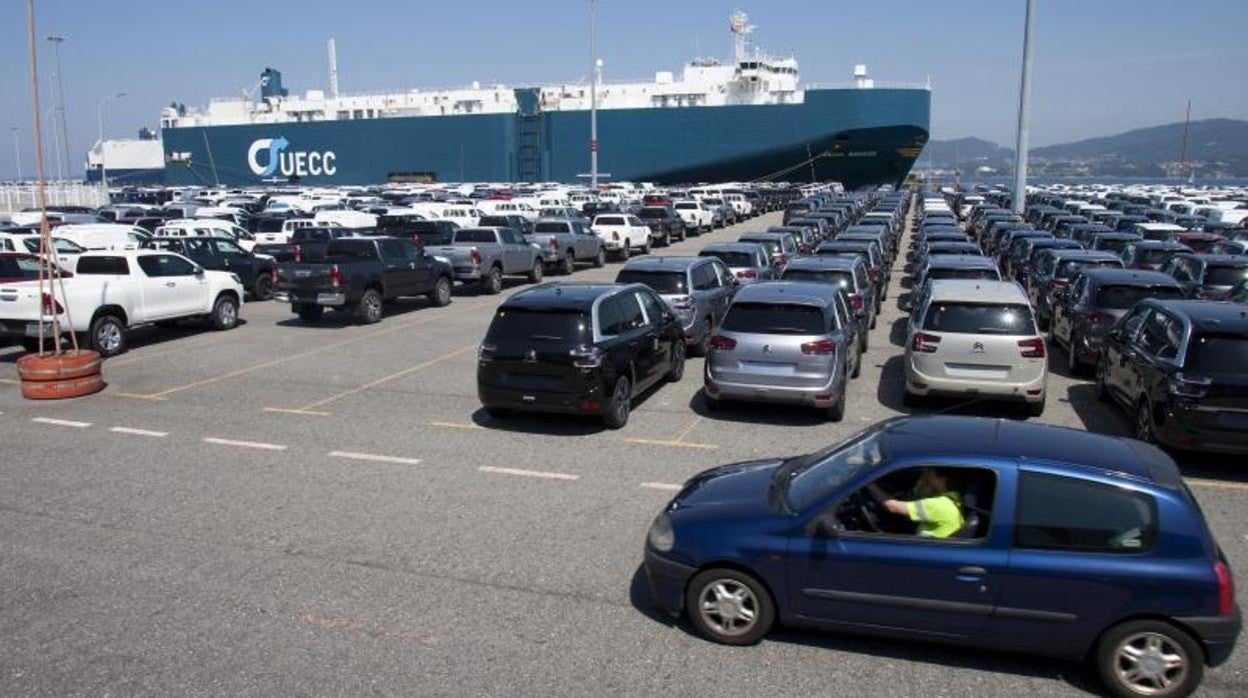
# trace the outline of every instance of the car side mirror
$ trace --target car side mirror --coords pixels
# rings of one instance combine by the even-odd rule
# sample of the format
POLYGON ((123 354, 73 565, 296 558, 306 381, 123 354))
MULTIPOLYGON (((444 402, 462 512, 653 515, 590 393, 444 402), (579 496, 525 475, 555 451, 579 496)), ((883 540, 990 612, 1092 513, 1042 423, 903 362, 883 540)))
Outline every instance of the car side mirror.
POLYGON ((824 516, 816 516, 806 525, 806 533, 813 538, 818 538, 833 539, 839 537, 839 531, 832 522, 824 516))
POLYGON ((204 268, 196 266, 193 273, 196 277, 200 277, 204 276, 205 272, 204 268))

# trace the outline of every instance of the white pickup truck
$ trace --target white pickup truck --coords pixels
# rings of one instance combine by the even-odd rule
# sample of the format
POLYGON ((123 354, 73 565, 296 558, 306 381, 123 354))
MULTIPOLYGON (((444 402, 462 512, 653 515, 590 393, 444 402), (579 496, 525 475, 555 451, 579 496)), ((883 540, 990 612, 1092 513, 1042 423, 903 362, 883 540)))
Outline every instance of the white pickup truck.
POLYGON ((205 270, 181 255, 155 250, 119 252, 90 252, 80 255, 75 276, 63 280, 64 294, 52 308, 51 299, 40 296, 38 281, 25 281, 0 285, 0 338, 19 339, 29 351, 37 346, 40 321, 44 324, 45 337, 50 331, 53 311, 57 314, 63 331, 80 333, 80 345, 93 349, 105 357, 117 355, 127 349, 129 331, 138 326, 155 323, 160 325, 190 318, 206 318, 216 330, 229 330, 237 325, 244 295, 243 286, 238 276, 229 272, 205 270))

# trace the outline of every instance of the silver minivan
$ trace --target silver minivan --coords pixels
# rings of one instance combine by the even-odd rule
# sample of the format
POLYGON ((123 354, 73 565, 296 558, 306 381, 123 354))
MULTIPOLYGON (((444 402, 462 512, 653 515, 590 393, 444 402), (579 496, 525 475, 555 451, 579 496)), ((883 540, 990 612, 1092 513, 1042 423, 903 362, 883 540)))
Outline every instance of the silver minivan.
POLYGON ((735 400, 808 405, 825 412, 830 421, 841 421, 845 411, 847 382, 855 338, 847 329, 836 309, 840 289, 830 284, 780 281, 746 286, 738 292, 720 326, 712 337, 704 371, 704 393, 708 407, 715 408, 722 400, 735 400))
POLYGON ((740 284, 720 259, 694 256, 670 257, 636 258, 625 264, 617 274, 616 283, 642 283, 658 293, 681 323, 686 344, 696 356, 705 354, 714 328, 726 312, 730 301, 740 284))
POLYGON ((717 243, 705 247, 699 252, 698 257, 714 257, 724 263, 742 285, 771 280, 777 275, 766 247, 756 243, 717 243))
POLYGON ((905 379, 904 403, 911 405, 930 395, 1025 401, 1032 416, 1041 416, 1045 404, 1047 373, 1046 345, 1038 330, 1027 295, 1017 283, 1005 281, 948 279, 931 281, 919 293, 909 323, 904 361, 905 379))

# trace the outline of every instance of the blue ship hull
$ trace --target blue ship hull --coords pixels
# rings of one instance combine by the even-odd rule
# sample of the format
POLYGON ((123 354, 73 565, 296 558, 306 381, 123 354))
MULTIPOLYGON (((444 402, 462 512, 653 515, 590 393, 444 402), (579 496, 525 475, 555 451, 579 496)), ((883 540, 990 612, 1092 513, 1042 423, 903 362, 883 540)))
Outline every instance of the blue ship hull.
MULTIPOLYGON (((176 128, 163 131, 167 182, 184 185, 255 185, 269 180, 310 184, 374 184, 397 180, 451 182, 478 181, 583 181, 589 166, 589 112, 541 112, 534 90, 517 90, 519 113, 389 118, 279 124, 176 128)), ((928 139, 931 93, 926 89, 807 89, 804 103, 791 105, 618 109, 599 111, 599 167, 613 181, 692 182, 774 180, 788 181, 837 180, 852 188, 902 182, 928 139)))

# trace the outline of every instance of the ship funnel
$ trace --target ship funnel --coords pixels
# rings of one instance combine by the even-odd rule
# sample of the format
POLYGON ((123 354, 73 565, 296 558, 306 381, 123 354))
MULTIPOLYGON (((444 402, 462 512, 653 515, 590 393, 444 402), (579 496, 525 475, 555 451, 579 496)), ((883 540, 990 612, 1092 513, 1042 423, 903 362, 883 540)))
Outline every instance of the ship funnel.
POLYGON ((328 57, 329 81, 329 93, 331 98, 337 98, 339 93, 338 84, 338 74, 335 38, 330 38, 327 45, 328 57))

